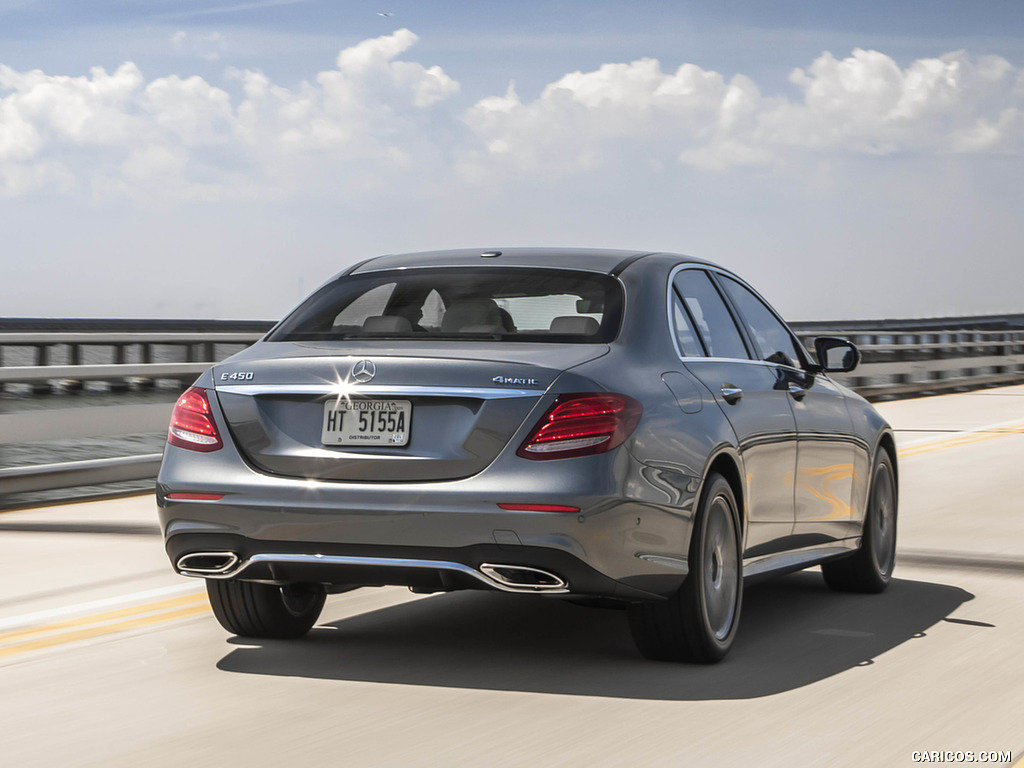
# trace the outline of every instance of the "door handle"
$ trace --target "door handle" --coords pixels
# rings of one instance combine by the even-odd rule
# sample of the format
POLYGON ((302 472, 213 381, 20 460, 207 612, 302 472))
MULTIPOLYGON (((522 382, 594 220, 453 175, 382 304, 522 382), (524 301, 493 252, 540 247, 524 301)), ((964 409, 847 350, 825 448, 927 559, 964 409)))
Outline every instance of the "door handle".
POLYGON ((800 401, 805 397, 807 390, 791 382, 788 386, 788 392, 795 400, 800 401))
POLYGON ((730 384, 726 383, 721 386, 721 393, 724 400, 730 404, 734 404, 740 400, 743 393, 743 389, 730 384))

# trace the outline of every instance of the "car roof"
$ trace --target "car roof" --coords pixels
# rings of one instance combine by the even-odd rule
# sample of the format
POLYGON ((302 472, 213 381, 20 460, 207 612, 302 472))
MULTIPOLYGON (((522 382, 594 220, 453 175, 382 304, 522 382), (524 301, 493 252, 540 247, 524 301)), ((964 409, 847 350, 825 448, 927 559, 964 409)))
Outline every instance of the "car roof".
POLYGON ((543 267, 575 269, 616 274, 635 261, 648 256, 669 256, 681 262, 691 262, 699 264, 710 264, 706 261, 682 255, 657 252, 609 249, 546 247, 488 248, 441 250, 379 256, 362 262, 347 270, 346 274, 358 274, 399 268, 485 266, 543 267))

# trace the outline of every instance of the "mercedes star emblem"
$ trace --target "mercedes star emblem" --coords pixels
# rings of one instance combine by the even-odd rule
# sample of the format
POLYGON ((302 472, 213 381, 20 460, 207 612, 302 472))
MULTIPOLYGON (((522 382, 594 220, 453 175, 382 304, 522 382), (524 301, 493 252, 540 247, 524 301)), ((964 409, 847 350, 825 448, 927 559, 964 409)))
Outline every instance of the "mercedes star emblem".
POLYGON ((351 376, 354 381, 358 383, 365 383, 373 379, 376 373, 376 369, 375 365, 372 361, 364 359, 354 364, 351 370, 351 376))

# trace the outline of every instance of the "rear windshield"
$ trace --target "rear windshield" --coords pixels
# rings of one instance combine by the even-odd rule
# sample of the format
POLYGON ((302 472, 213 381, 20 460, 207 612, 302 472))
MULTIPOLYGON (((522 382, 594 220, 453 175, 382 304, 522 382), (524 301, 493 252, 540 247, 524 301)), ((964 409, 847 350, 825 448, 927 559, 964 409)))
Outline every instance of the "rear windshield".
POLYGON ((343 276, 315 292, 284 320, 267 339, 271 341, 343 340, 352 339, 415 339, 494 340, 517 342, 599 343, 611 341, 617 333, 622 311, 622 289, 618 281, 606 275, 580 271, 524 268, 419 268, 343 276))

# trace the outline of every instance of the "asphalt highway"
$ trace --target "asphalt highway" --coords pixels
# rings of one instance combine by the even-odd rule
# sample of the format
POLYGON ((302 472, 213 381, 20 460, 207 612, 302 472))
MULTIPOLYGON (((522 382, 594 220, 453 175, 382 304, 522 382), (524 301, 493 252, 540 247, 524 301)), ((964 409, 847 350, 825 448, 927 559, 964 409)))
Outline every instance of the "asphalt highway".
POLYGON ((737 643, 723 664, 707 667, 648 662, 634 651, 623 612, 581 607, 551 599, 474 592, 421 597, 399 588, 366 589, 330 597, 319 625, 304 640, 251 642, 227 635, 212 618, 201 582, 173 575, 163 551, 151 495, 0 513, 0 766, 489 766, 908 766, 941 760, 1024 764, 1024 386, 880 404, 879 408, 898 431, 901 481, 898 562, 892 586, 879 597, 828 592, 815 569, 748 588, 737 643))

